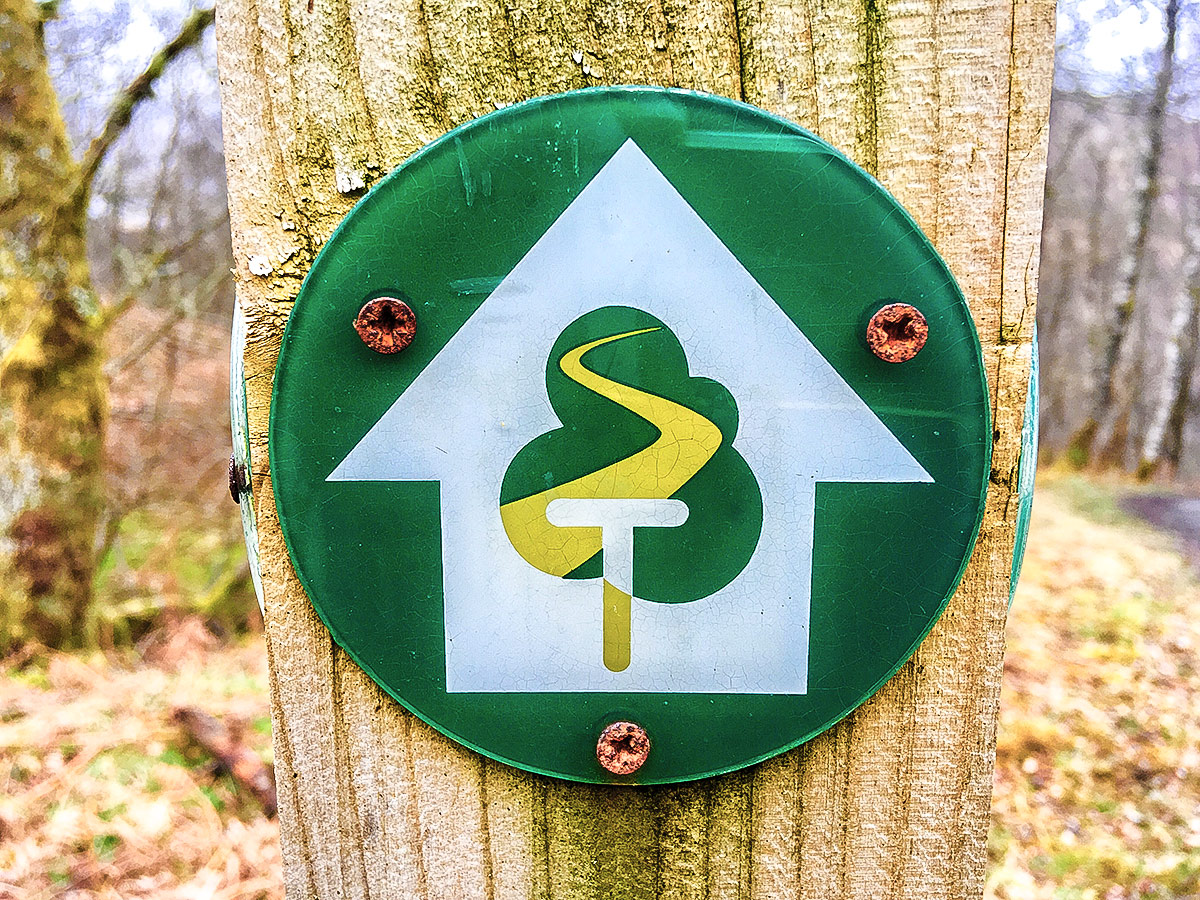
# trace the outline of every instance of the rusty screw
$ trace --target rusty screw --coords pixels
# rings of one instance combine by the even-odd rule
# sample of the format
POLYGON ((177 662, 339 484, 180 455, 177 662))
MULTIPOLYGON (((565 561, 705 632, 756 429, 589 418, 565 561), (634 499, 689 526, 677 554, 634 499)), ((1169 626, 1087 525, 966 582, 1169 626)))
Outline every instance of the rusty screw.
POLYGON ((240 504, 241 495, 248 490, 250 486, 245 467, 236 461, 235 455, 231 453, 228 470, 229 488, 232 499, 240 504))
POLYGON ((607 726, 602 732, 598 740, 596 754, 600 765, 608 771, 617 775, 628 775, 637 771, 647 760, 651 747, 650 741, 645 729, 634 723, 619 720, 607 726))
POLYGON ((402 300, 390 297, 379 297, 369 301, 362 307, 355 320, 354 327, 362 341, 371 349, 382 354, 392 354, 403 350, 410 345, 415 335, 416 327, 415 315, 410 307, 402 300))
POLYGON ((913 359, 927 342, 929 327, 927 321, 921 312, 912 305, 901 303, 893 303, 884 306, 873 315, 868 323, 866 335, 868 346, 877 357, 889 363, 901 363, 913 359))

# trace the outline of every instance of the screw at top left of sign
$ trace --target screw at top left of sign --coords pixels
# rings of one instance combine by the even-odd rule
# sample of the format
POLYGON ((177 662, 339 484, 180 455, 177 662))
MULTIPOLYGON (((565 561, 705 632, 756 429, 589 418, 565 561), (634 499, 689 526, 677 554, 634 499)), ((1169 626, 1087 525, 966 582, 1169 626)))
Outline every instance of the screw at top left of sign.
POLYGON ((360 310, 354 322, 354 328, 363 342, 371 349, 378 353, 387 355, 402 351, 411 344, 416 332, 416 317, 410 306, 402 300, 391 297, 377 297, 367 302, 360 310))

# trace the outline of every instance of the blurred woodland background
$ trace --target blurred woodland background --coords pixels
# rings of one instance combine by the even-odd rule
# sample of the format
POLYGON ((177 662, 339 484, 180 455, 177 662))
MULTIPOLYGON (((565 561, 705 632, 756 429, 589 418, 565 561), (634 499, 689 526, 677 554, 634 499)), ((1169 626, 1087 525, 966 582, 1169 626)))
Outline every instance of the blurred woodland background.
MULTIPOLYGON (((178 0, 0 0, 0 897, 255 897, 281 894, 269 772, 270 750, 261 624, 226 474, 230 448, 227 375, 233 292, 211 9, 178 0)), ((1200 654, 1196 615, 1200 511, 1159 522, 1193 537, 1166 537, 1134 519, 1130 498, 1188 502, 1200 484, 1200 9, 1196 0, 1061 0, 1039 297, 1043 478, 1025 577, 1010 630, 989 896, 1011 898, 1200 897, 1200 704, 1194 698, 1200 654)))

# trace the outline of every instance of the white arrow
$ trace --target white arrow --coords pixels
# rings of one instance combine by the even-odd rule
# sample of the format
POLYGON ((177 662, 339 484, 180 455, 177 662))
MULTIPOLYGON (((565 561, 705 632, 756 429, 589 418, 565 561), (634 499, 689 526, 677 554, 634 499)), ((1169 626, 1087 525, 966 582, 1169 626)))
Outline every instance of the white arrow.
POLYGON ((447 691, 645 691, 727 693, 803 693, 807 690, 809 616, 816 488, 818 482, 932 482, 932 478, 791 321, 633 142, 627 142, 328 477, 330 481, 439 481, 447 691), (652 603, 633 597, 629 627, 638 652, 622 672, 608 670, 594 652, 595 634, 603 628, 593 582, 547 575, 527 563, 510 545, 500 521, 499 500, 504 472, 517 453, 535 437, 562 426, 545 395, 545 363, 556 338, 579 315, 612 305, 640 308, 661 320, 682 342, 692 374, 712 378, 728 389, 738 405, 739 425, 733 445, 749 465, 762 491, 763 521, 758 545, 743 572, 714 595, 688 603, 652 603))

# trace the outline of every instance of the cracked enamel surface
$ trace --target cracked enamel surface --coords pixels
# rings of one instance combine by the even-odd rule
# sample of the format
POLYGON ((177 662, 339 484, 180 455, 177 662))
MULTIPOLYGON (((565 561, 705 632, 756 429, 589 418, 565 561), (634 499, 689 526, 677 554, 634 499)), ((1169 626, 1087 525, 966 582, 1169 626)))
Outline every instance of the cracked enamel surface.
MULTIPOLYGON (((818 353, 631 140, 620 149, 458 333, 328 477, 333 481, 436 481, 440 484, 445 596, 446 675, 449 692, 627 691, 804 694, 807 688, 807 648, 816 483, 824 482, 929 482, 931 477, 818 353), (544 353, 562 329, 588 310, 614 304, 642 308, 685 336, 692 371, 730 389, 742 415, 735 446, 749 462, 763 494, 763 533, 747 566, 728 587, 688 604, 635 603, 632 621, 634 660, 618 673, 606 667, 597 652, 595 586, 561 577, 599 551, 599 535, 579 528, 582 551, 556 547, 561 528, 533 535, 540 561, 559 551, 560 561, 537 563, 505 540, 503 527, 520 519, 526 531, 556 491, 513 503, 495 515, 501 480, 512 457, 538 435, 562 426, 544 393, 544 353)), ((615 476, 626 496, 652 496, 651 460, 637 454, 584 477, 584 496, 615 476)), ((716 438, 675 435, 672 447, 704 464, 719 443, 720 431, 709 425, 716 438)), ((661 479, 669 497, 693 474, 661 479)), ((680 567, 699 564, 682 556, 671 562, 680 567)), ((672 412, 658 397, 660 419, 672 412)))
POLYGON ((981 514, 991 432, 978 344, 965 304, 943 264, 894 200, 827 146, 791 126, 726 101, 642 89, 569 95, 514 107, 438 141, 370 194, 332 238, 297 301, 277 372, 271 455, 281 522, 296 569, 336 640, 397 699, 452 737, 508 763, 594 781, 596 721, 626 708, 652 734, 657 750, 637 777, 646 783, 696 777, 760 760, 826 728, 872 693, 905 660, 937 617, 963 569, 981 514), (368 359, 341 312, 386 289, 411 296, 423 326, 410 348, 393 360, 368 359), (865 318, 885 300, 917 303, 930 319, 930 341, 917 359, 898 367, 878 361, 861 342, 865 318), (564 500, 627 502, 620 516, 606 507, 550 509, 564 500), (690 739, 701 726, 734 736, 719 746, 690 739), (674 499, 687 508, 686 518, 644 504, 674 499))

